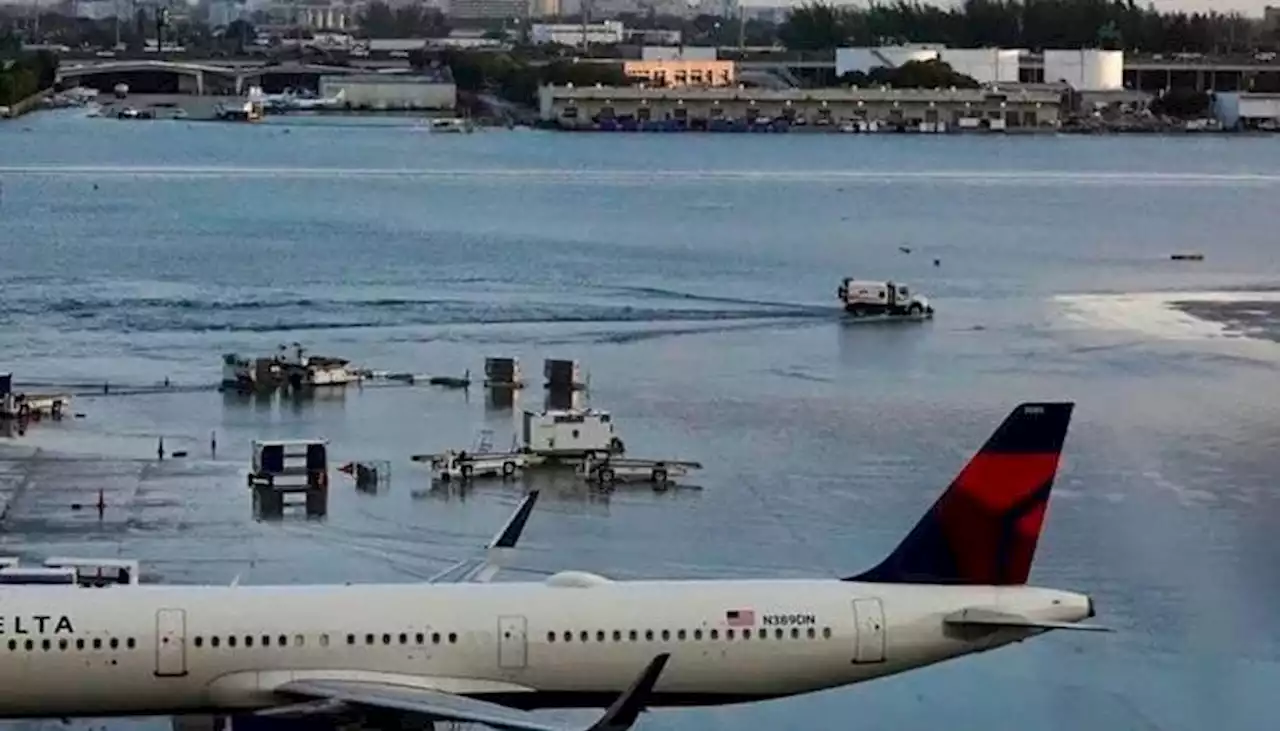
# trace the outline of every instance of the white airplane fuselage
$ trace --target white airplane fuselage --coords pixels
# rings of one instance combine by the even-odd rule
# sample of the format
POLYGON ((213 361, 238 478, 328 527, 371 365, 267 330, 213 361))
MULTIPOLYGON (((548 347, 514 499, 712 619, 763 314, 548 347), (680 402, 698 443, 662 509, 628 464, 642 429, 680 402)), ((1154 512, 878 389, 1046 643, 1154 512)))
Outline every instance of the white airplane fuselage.
POLYGON ((538 583, 309 586, 140 586, 87 589, 71 587, 13 587, 0 592, 0 717, 147 715, 265 708, 285 702, 272 689, 287 681, 312 678, 375 681, 468 695, 526 708, 607 705, 657 653, 671 653, 670 662, 657 684, 651 705, 706 705, 786 696, 872 679, 1025 639, 1044 630, 1015 628, 961 629, 943 623, 945 615, 977 605, 1046 621, 1077 622, 1092 614, 1086 595, 1020 586, 951 586, 859 583, 831 580, 682 581, 613 582, 569 572, 538 583))

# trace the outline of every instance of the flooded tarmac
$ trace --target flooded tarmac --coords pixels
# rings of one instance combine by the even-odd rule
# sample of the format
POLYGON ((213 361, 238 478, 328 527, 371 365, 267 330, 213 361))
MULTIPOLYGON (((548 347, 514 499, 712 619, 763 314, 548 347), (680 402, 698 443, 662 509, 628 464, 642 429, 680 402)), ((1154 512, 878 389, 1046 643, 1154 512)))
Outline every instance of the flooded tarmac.
MULTIPOLYGON (((280 141, 277 130, 156 122, 150 135, 53 115, 33 118, 29 135, 0 131, 6 219, 0 347, 21 388, 74 393, 73 417, 0 440, 0 554, 124 556, 142 561, 145 581, 226 583, 418 581, 476 552, 532 486, 543 490, 514 566, 499 579, 534 579, 567 567, 619 577, 843 576, 874 564, 897 543, 1011 407, 1024 399, 1074 399, 1078 404, 1031 580, 1037 584, 1091 593, 1113 635, 1059 634, 862 686, 751 706, 651 712, 641 729, 845 729, 853 721, 873 728, 1246 730, 1268 728, 1268 691, 1280 678, 1280 550, 1275 542, 1280 411, 1273 396, 1280 344, 1272 295, 1280 279, 1272 242, 1276 152, 1251 139, 1222 144, 1179 139, 1177 152, 1146 140, 945 141, 574 138, 506 132, 421 140, 395 128, 360 133, 341 151, 336 133, 315 124, 280 141), (693 489, 657 493, 643 485, 602 493, 565 474, 436 489, 409 455, 471 445, 482 428, 508 444, 522 409, 542 406, 542 358, 578 358, 590 380, 584 403, 611 411, 631 456, 699 460, 693 489), (217 393, 221 354, 264 355, 292 341, 375 369, 479 378, 485 357, 516 356, 532 382, 512 404, 493 403, 484 391, 369 383, 302 399, 217 393), (252 439, 326 438, 332 464, 377 459, 390 465, 390 481, 367 493, 334 471, 324 520, 259 518, 246 482, 252 439), (935 321, 899 327, 845 323, 833 296, 840 277, 904 280, 938 307, 935 321), (1204 250, 1204 263, 1167 262, 1176 250, 1204 250), (994 154, 1008 172, 981 172, 994 154)), ((110 721, 108 728, 162 728, 151 721, 110 721)))

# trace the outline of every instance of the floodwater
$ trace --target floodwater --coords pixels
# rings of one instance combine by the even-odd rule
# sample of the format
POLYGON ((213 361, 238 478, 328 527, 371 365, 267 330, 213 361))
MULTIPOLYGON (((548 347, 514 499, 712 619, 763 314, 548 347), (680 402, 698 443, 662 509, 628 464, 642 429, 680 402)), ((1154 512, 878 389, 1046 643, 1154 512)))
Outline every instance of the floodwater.
POLYGON ((701 460, 696 489, 595 494, 568 481, 547 481, 511 579, 573 567, 618 577, 837 576, 872 565, 891 549, 1005 414, 1023 399, 1073 399, 1079 404, 1032 576, 1036 584, 1089 592, 1115 634, 1064 633, 861 686, 752 706, 651 712, 642 729, 1044 729, 1271 729, 1269 695, 1280 681, 1280 583, 1276 476, 1280 468, 1280 248, 1275 241, 1280 149, 1271 138, 968 138, 688 135, 560 135, 523 130, 435 136, 409 124, 301 120, 254 125, 100 120, 61 110, 0 126, 0 352, 20 383, 77 392, 74 418, 1 441, 0 482, 7 499, 0 551, 35 558, 57 553, 135 556, 158 581, 255 582, 415 581, 475 552, 517 503, 522 485, 478 485, 464 493, 432 490, 410 454, 470 444, 482 428, 505 444, 521 408, 540 406, 542 358, 578 358, 590 379, 589 404, 612 411, 632 455, 701 460), (250 401, 213 392, 222 353, 264 354, 292 341, 381 370, 479 377, 485 356, 518 356, 532 383, 513 410, 487 405, 485 393, 371 385, 303 402, 250 401), (369 495, 336 478, 326 521, 255 521, 244 479, 251 439, 323 436, 336 460, 385 460, 392 478, 369 495), (844 275, 903 280, 935 300, 936 321, 908 328, 843 324, 833 290, 844 275), (190 456, 156 462, 157 439, 190 456), (1169 261, 1178 252, 1203 252, 1204 262, 1169 261), (127 395, 169 378, 168 391, 127 395), (91 508, 101 488, 108 505, 101 519, 91 508))

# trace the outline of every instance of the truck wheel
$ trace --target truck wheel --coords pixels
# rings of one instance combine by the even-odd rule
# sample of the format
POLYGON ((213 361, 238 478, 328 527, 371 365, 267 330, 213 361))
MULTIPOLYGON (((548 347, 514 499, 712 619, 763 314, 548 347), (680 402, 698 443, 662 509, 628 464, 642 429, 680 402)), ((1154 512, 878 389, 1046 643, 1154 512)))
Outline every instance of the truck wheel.
POLYGON ((472 479, 473 470, 473 466, 468 464, 460 466, 460 473, 461 477, 464 481, 472 479))
POLYGON ((502 470, 503 477, 510 477, 514 475, 516 471, 516 464, 512 461, 507 461, 503 463, 502 470))
POLYGON ((615 473, 613 469, 607 467, 600 470, 598 474, 600 482, 607 485, 612 484, 615 480, 615 473))
POLYGON ((653 470, 651 478, 653 482, 659 485, 664 485, 668 480, 668 474, 666 470, 662 468, 657 468, 653 470))
POLYGON ((912 303, 908 309, 908 313, 913 316, 918 316, 923 313, 923 309, 919 303, 912 303))

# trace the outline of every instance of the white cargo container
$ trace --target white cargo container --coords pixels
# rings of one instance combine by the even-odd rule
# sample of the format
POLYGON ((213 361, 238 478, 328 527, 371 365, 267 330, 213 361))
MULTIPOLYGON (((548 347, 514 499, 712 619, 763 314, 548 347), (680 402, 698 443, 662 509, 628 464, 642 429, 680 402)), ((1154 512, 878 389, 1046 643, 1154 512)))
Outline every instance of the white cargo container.
POLYGON ((616 436, 611 414, 604 411, 584 409, 580 410, 549 410, 538 412, 524 411, 523 418, 522 441, 526 450, 538 455, 563 457, 600 455, 623 452, 622 441, 616 436))
POLYGON ((845 278, 837 290, 837 296, 842 302, 846 311, 855 317, 870 316, 884 316, 920 318, 932 317, 933 308, 926 298, 918 295, 913 295, 906 285, 889 281, 868 281, 845 278))

